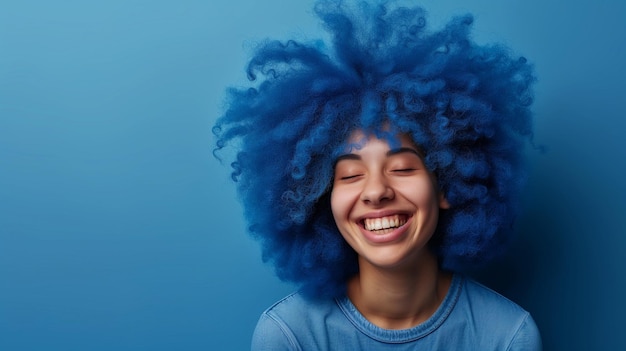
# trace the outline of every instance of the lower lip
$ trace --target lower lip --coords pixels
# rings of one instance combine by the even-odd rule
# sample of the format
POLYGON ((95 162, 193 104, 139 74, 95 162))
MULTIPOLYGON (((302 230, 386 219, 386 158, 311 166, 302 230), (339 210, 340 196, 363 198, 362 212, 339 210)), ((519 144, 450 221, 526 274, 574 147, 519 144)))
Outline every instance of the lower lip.
POLYGON ((374 244, 383 244, 393 242, 398 240, 404 237, 407 229, 412 220, 411 216, 404 225, 388 233, 384 234, 376 234, 361 227, 361 231, 363 234, 366 240, 374 244))

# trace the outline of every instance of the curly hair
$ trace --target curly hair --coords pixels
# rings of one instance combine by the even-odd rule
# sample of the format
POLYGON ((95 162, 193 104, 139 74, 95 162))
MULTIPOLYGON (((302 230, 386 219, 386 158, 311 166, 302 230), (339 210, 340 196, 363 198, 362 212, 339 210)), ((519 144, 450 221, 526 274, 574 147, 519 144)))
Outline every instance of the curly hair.
POLYGON ((523 148, 532 139, 531 86, 535 80, 532 67, 524 57, 514 57, 504 45, 479 45, 470 38, 472 15, 456 17, 438 31, 427 30, 424 10, 419 7, 404 7, 385 2, 376 5, 325 0, 316 2, 315 11, 331 35, 332 46, 320 41, 310 43, 266 41, 257 48, 247 67, 248 78, 253 82, 249 88, 229 88, 226 110, 212 129, 217 139, 215 152, 231 144, 237 151, 232 176, 236 182, 251 235, 262 242, 263 258, 274 263, 279 278, 297 283, 308 296, 335 296, 343 292, 346 280, 358 271, 357 255, 344 241, 334 223, 329 200, 335 160, 349 134, 356 129, 378 131, 386 124, 410 136, 425 153, 424 163, 437 176, 437 183, 451 205, 450 209, 442 211, 435 234, 430 243, 444 270, 465 271, 500 254, 510 240, 519 196, 524 179, 523 148))

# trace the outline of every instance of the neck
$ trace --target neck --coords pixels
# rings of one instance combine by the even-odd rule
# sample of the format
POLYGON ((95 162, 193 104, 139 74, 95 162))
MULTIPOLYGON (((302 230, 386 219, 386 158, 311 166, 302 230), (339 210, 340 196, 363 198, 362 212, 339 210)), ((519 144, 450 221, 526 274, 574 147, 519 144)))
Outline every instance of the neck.
POLYGON ((409 267, 402 267, 384 268, 376 267, 366 262, 359 262, 360 272, 348 283, 348 295, 353 303, 366 319, 379 327, 387 329, 408 329, 423 322, 433 315, 445 297, 451 281, 451 274, 440 271, 434 254, 426 253, 420 263, 409 267))

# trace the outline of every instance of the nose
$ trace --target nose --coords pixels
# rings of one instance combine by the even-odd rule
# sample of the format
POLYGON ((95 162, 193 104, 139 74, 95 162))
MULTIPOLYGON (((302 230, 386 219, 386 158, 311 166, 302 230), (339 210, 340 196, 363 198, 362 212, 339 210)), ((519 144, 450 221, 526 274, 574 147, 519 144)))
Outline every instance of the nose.
POLYGON ((361 199, 364 203, 376 206, 386 202, 394 198, 395 195, 393 189, 388 182, 384 175, 369 175, 364 183, 363 188, 361 194, 361 199))

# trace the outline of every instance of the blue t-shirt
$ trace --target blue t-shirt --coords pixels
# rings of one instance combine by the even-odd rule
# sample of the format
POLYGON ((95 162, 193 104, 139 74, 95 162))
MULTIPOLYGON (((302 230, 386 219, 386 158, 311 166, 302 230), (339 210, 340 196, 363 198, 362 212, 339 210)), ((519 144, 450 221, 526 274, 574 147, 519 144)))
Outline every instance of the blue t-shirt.
POLYGON ((444 300, 435 313, 426 321, 410 329, 396 330, 383 329, 369 322, 355 307, 347 297, 323 300, 309 300, 297 293, 292 294, 279 301, 263 313, 254 332, 252 343, 252 351, 314 350, 319 351, 342 350, 394 350, 427 350, 431 351, 470 350, 541 351, 541 341, 538 329, 530 314, 514 303, 490 289, 468 278, 454 274, 450 288, 444 300))

